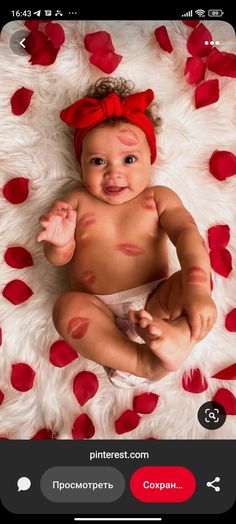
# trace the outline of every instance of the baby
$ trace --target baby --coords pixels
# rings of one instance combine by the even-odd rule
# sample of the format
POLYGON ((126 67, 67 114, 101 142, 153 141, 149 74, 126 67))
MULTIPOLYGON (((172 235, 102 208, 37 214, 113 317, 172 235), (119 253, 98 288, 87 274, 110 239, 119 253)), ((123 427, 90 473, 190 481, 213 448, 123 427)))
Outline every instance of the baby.
POLYGON ((86 96, 60 112, 62 120, 76 128, 74 142, 76 154, 79 161, 83 185, 70 192, 63 200, 54 202, 49 211, 38 220, 44 229, 36 236, 38 241, 44 241, 44 250, 47 260, 55 266, 68 264, 71 290, 58 298, 53 310, 53 319, 56 329, 66 342, 83 356, 100 364, 104 367, 114 385, 124 387, 133 387, 144 381, 160 380, 170 372, 178 369, 189 354, 196 342, 204 338, 212 327, 216 319, 216 307, 211 297, 209 257, 195 222, 175 192, 164 186, 148 186, 152 165, 156 158, 155 116, 153 112, 153 93, 151 89, 133 94, 131 84, 123 79, 108 78, 99 80, 86 96), (167 236, 175 246, 181 269, 169 277, 168 270, 167 236))

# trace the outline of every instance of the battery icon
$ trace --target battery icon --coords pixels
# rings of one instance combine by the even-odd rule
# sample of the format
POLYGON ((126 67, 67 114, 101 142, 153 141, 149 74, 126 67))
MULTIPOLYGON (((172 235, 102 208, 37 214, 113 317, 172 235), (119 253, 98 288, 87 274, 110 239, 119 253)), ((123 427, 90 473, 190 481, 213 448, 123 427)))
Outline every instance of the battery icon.
POLYGON ((208 10, 208 16, 211 17, 222 17, 224 13, 221 9, 215 9, 217 10, 210 9, 212 10, 208 10))

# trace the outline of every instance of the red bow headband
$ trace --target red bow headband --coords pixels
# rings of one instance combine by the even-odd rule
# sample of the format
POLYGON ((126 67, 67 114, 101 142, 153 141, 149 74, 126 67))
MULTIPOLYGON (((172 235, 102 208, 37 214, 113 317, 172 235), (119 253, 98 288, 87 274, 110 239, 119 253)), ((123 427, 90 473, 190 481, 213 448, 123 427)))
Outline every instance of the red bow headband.
POLYGON ((74 139, 74 144, 77 157, 80 162, 82 147, 82 142, 85 136, 89 131, 100 123, 111 117, 124 117, 129 121, 141 129, 145 133, 151 152, 151 163, 154 164, 156 157, 156 140, 154 131, 154 127, 151 121, 144 112, 150 105, 154 98, 153 90, 149 89, 148 90, 134 94, 121 98, 115 93, 111 93, 102 99, 98 100, 94 98, 84 98, 78 101, 61 111, 60 116, 62 120, 71 126, 77 128, 74 139))

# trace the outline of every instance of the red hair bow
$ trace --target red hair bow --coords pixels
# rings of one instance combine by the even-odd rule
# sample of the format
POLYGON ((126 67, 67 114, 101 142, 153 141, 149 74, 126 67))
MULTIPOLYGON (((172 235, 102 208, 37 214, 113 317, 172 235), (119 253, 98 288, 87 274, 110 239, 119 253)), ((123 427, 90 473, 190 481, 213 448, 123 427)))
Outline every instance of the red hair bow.
POLYGON ((151 152, 151 163, 154 163, 156 156, 156 140, 154 131, 154 127, 151 121, 144 112, 150 105, 154 97, 154 92, 149 88, 148 90, 134 94, 121 98, 115 93, 110 93, 100 101, 94 98, 84 98, 78 101, 61 111, 60 116, 62 120, 71 126, 77 128, 75 135, 74 142, 76 154, 79 161, 81 156, 83 138, 91 129, 109 118, 116 117, 123 117, 141 129, 145 133, 151 152))

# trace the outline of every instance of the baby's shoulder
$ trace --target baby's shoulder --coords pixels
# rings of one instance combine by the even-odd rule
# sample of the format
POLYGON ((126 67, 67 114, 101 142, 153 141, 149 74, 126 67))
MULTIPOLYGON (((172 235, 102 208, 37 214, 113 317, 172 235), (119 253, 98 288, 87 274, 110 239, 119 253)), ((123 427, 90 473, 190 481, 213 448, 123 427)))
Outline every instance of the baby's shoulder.
POLYGON ((159 186, 153 186, 154 196, 155 201, 158 209, 160 213, 169 208, 178 207, 182 205, 182 203, 177 193, 170 188, 165 186, 157 185, 159 186))
POLYGON ((69 204, 74 208, 72 209, 77 209, 79 205, 79 204, 84 197, 85 190, 84 189, 82 186, 78 186, 69 192, 64 195, 63 200, 69 204))
POLYGON ((154 193, 154 197, 159 200, 162 199, 171 198, 176 199, 174 198, 179 198, 177 194, 173 190, 166 186, 158 185, 154 186, 153 185, 152 189, 154 193))

